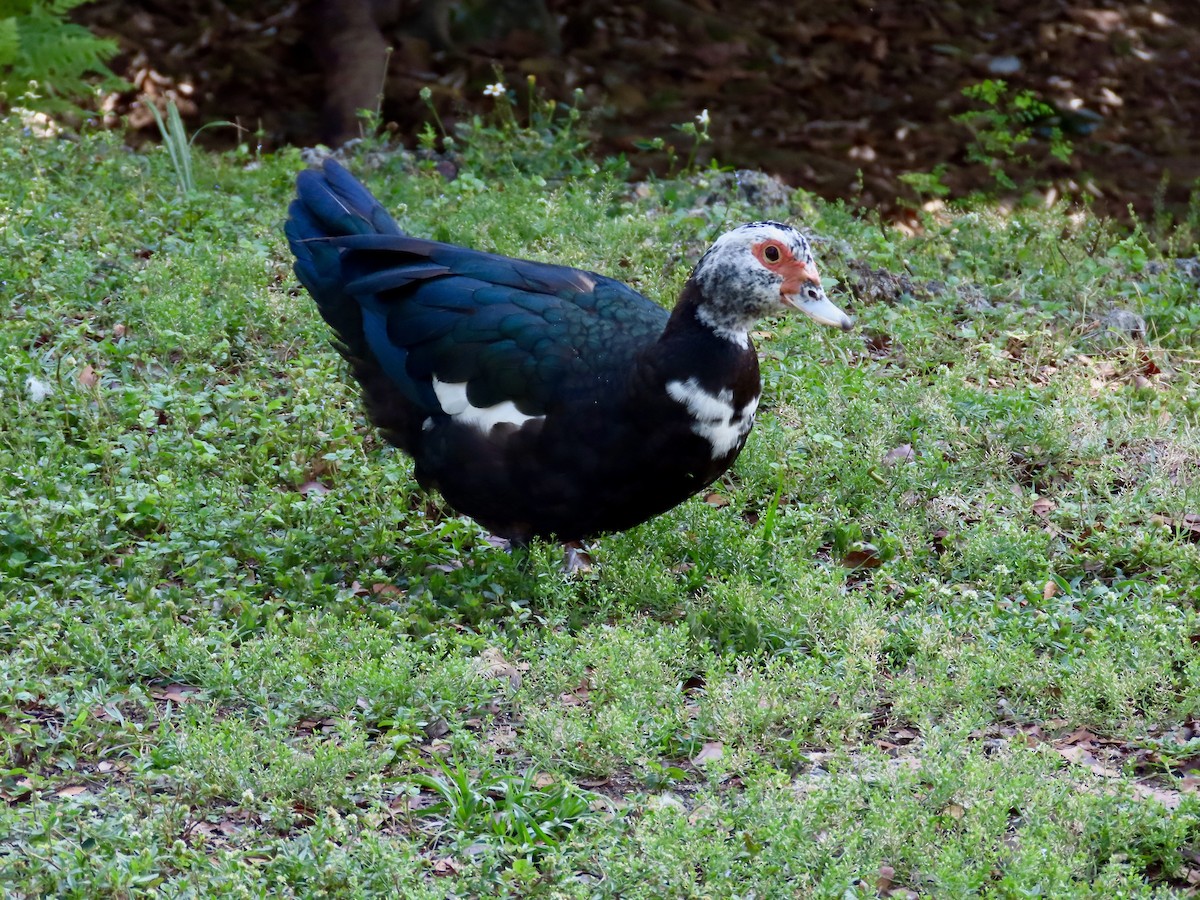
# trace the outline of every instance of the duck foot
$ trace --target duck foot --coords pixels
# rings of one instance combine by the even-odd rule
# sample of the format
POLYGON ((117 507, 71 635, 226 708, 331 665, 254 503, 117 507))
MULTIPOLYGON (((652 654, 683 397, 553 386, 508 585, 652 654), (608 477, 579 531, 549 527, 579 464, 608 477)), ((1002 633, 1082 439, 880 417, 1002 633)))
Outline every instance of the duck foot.
POLYGON ((488 533, 484 539, 488 544, 508 554, 515 563, 518 571, 523 576, 528 576, 533 570, 533 558, 530 552, 528 541, 511 539, 488 533))
MULTIPOLYGON (((563 558, 560 569, 562 574, 567 575, 591 572, 595 565, 587 546, 580 541, 563 542, 563 558)), ((509 554, 516 562, 519 570, 527 575, 532 568, 532 559, 527 542, 507 539, 493 534, 488 534, 485 539, 488 544, 509 554)))

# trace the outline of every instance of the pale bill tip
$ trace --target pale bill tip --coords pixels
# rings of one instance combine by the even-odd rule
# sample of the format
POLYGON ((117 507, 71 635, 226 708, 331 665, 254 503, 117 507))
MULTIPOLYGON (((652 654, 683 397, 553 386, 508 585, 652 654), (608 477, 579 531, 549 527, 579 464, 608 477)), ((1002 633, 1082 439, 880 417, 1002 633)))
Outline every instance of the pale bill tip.
POLYGON ((822 324, 837 327, 844 331, 849 331, 853 326, 853 320, 826 297, 813 300, 802 300, 798 295, 785 295, 783 299, 786 304, 805 313, 815 321, 822 324))

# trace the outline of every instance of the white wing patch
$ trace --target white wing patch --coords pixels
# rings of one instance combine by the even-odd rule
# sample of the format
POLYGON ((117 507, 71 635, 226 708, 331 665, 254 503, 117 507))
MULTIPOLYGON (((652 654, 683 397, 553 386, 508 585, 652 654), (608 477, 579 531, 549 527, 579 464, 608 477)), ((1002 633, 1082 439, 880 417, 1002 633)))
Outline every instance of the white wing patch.
POLYGON ((759 399, 755 397, 738 413, 733 403, 733 395, 731 389, 724 389, 715 395, 703 389, 695 378, 690 378, 685 381, 674 381, 667 384, 666 389, 669 396, 686 407, 695 421, 692 426, 693 432, 708 441, 712 448, 712 458, 716 459, 725 456, 739 444, 752 427, 759 399))
POLYGON ((531 420, 544 418, 544 416, 532 416, 522 413, 512 401, 506 401, 487 407, 477 407, 472 405, 467 398, 467 384, 442 382, 435 377, 432 382, 434 392, 443 411, 458 423, 473 426, 486 434, 497 424, 507 423, 519 427, 531 420))

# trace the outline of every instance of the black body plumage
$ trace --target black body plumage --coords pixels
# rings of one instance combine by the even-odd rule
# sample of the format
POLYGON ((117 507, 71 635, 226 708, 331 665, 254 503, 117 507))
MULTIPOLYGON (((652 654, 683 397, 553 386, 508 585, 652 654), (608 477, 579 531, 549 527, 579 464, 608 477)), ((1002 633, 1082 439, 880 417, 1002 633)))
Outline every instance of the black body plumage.
POLYGON ((630 527, 673 507, 720 476, 739 454, 751 424, 760 389, 757 357, 748 338, 733 340, 704 320, 704 298, 695 278, 690 279, 672 315, 618 281, 592 272, 505 257, 405 235, 372 195, 337 163, 327 160, 322 169, 301 172, 286 228, 297 275, 316 302, 362 390, 367 413, 389 441, 414 457, 419 484, 441 492, 450 506, 519 544, 537 536, 571 540, 630 527))

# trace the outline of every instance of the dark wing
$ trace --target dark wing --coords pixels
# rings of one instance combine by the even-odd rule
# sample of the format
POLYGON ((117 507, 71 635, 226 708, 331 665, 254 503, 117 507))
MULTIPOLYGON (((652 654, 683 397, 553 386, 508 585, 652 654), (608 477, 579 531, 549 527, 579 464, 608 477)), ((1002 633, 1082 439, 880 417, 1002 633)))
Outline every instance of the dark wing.
POLYGON ((373 359, 399 391, 427 417, 443 413, 432 383, 466 384, 466 398, 473 407, 489 407, 509 400, 526 416, 544 415, 586 391, 617 384, 638 353, 659 338, 669 313, 617 280, 571 268, 520 260, 405 236, 369 193, 338 165, 327 162, 324 172, 302 172, 298 182, 299 198, 291 205, 287 234, 297 258, 296 270, 351 359, 373 359))

